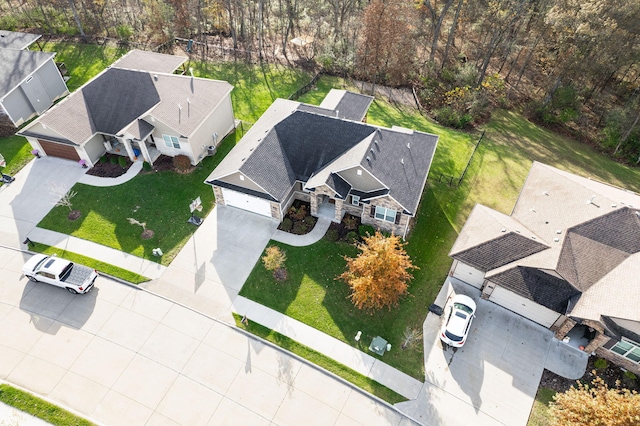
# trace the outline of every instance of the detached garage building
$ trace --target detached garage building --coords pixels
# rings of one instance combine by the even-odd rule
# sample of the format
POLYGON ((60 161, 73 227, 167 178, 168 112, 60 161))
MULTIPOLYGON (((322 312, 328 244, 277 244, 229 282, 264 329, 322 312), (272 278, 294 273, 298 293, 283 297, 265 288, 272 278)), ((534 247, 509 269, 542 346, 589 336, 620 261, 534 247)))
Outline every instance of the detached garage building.
POLYGON ((55 53, 28 50, 31 45, 42 36, 31 34, 0 30, 0 125, 17 127, 34 116, 41 114, 51 107, 54 101, 68 94, 65 82, 54 61, 55 53))
POLYGON ((640 196, 632 192, 571 174, 539 163, 534 163, 512 213, 506 215, 481 205, 475 206, 449 254, 454 259, 450 275, 480 289, 483 297, 557 332, 555 337, 569 341, 572 336, 585 340, 580 346, 587 353, 594 352, 636 373, 640 373, 640 249, 640 196))

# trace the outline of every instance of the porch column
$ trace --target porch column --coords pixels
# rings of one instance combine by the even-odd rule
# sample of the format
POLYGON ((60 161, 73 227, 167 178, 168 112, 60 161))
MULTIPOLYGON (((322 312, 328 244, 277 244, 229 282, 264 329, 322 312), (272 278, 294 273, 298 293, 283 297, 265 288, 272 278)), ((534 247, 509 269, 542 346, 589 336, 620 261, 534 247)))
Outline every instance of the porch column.
POLYGON ((340 223, 342 219, 342 213, 343 205, 344 201, 340 199, 336 198, 335 201, 335 214, 334 219, 336 223, 340 223))
POLYGON ((559 340, 562 340, 568 333, 577 323, 576 321, 568 317, 565 321, 558 329, 555 333, 555 337, 559 340))
POLYGON ((143 141, 139 141, 138 144, 139 148, 140 148, 143 159, 149 163, 150 164, 152 164, 152 162, 145 142, 143 141))
POLYGON ((597 348, 602 346, 607 343, 610 339, 609 337, 602 333, 598 331, 596 337, 588 343, 583 352, 590 353, 594 352, 597 348))
POLYGON ((310 200, 310 204, 311 210, 310 214, 315 217, 318 217, 318 197, 315 193, 311 193, 310 200))
POLYGON ((135 161, 134 158, 133 151, 129 140, 127 139, 122 139, 118 138, 125 147, 127 153, 129 158, 131 161, 135 161))

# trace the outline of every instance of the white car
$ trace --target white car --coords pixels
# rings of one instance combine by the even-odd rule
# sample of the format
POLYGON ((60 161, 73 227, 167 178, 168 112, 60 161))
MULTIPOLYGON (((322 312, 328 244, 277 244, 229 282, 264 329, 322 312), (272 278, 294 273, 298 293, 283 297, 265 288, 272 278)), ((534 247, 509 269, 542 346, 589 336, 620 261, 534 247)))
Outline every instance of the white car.
POLYGON ((58 257, 54 255, 50 256, 43 254, 36 254, 29 259, 23 266, 23 274, 30 280, 34 282, 40 282, 64 288, 72 294, 85 294, 91 290, 98 275, 97 271, 84 265, 76 264, 72 262, 58 257))
POLYGON ((470 297, 463 295, 456 295, 451 300, 444 313, 445 317, 444 323, 441 329, 440 338, 446 345, 457 347, 462 347, 466 341, 476 310, 476 304, 470 297))

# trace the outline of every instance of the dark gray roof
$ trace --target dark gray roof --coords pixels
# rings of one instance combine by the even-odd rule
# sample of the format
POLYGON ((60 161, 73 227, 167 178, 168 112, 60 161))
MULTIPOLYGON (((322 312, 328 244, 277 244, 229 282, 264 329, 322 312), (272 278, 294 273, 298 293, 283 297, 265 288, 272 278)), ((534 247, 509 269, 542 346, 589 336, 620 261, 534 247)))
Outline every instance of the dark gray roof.
POLYGON ((383 188, 385 189, 381 189, 373 191, 366 192, 353 189, 352 188, 351 193, 352 195, 356 195, 360 197, 360 201, 366 201, 368 200, 386 195, 389 193, 389 189, 383 188))
POLYGON ((514 261, 519 260, 548 248, 547 246, 515 232, 510 232, 495 239, 484 242, 469 249, 455 254, 452 257, 485 272, 508 264, 514 261))
POLYGON ((362 159, 361 166, 369 171, 389 189, 389 195, 401 204, 407 212, 415 215, 437 145, 438 136, 415 131, 409 132, 388 129, 378 128, 366 156, 362 159))
POLYGON ((208 181, 209 184, 218 186, 232 190, 245 193, 252 196, 264 199, 271 201, 277 201, 272 197, 267 194, 257 191, 231 184, 230 183, 218 180, 208 181))
POLYGON ((362 121, 366 115, 371 104, 374 98, 370 96, 353 93, 346 91, 342 96, 340 100, 334 108, 330 109, 308 104, 300 104, 297 110, 308 112, 355 121, 362 121))
POLYGON ((94 125, 94 131, 115 135, 147 111, 160 102, 160 98, 155 88, 150 74, 115 68, 107 69, 101 76, 81 89, 88 110, 94 125))
POLYGON ((139 120, 134 121, 131 125, 127 127, 125 131, 131 134, 134 138, 138 140, 142 140, 152 133, 155 127, 153 125, 142 119, 137 119, 139 120))
POLYGON ((41 35, 18 32, 14 32, 10 31, 0 30, 0 48, 18 49, 20 50, 25 49, 41 37, 41 35))
POLYGON ((4 97, 19 85, 32 74, 48 61, 52 59, 55 55, 54 53, 46 52, 11 49, 0 49, 0 99, 4 97))
POLYGON ((80 145, 78 144, 77 144, 67 139, 48 135, 44 136, 40 134, 28 131, 21 131, 19 134, 22 136, 27 136, 37 138, 46 138, 46 140, 56 142, 67 145, 78 146, 80 145))
POLYGON ((578 288, 585 291, 614 269, 631 255, 640 251, 640 219, 638 210, 625 207, 568 229, 560 255, 558 266, 558 271, 565 279, 578 288))
POLYGON ((172 73, 182 64, 187 60, 187 58, 178 56, 134 49, 113 63, 110 67, 151 72, 166 73, 172 73))
POLYGON ((350 184, 341 177, 335 173, 331 173, 325 183, 336 192, 339 198, 345 199, 352 187, 350 184))
POLYGON ((569 299, 581 293, 565 281, 561 279, 534 268, 523 267, 517 266, 492 277, 491 280, 499 285, 552 310, 556 312, 564 314, 566 311, 569 299))
POLYGON ((607 327, 607 328, 618 340, 622 337, 628 338, 636 342, 640 342, 640 321, 636 321, 608 316, 603 316, 602 321, 607 327))

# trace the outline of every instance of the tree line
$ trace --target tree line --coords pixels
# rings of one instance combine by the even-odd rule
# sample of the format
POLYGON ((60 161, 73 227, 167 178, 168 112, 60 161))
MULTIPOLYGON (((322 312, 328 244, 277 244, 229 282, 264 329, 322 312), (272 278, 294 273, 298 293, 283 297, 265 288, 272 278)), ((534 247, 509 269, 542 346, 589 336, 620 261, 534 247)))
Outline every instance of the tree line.
POLYGON ((177 37, 195 40, 194 53, 214 39, 226 48, 244 52, 243 58, 250 61, 284 60, 292 64, 316 64, 329 72, 365 80, 373 85, 412 86, 424 109, 445 125, 462 128, 481 123, 489 117, 492 108, 519 105, 537 122, 598 144, 611 155, 630 163, 640 163, 640 2, 635 0, 202 0, 2 0, 0 4, 0 29, 29 30, 43 33, 102 36, 158 45, 173 41, 177 37))

